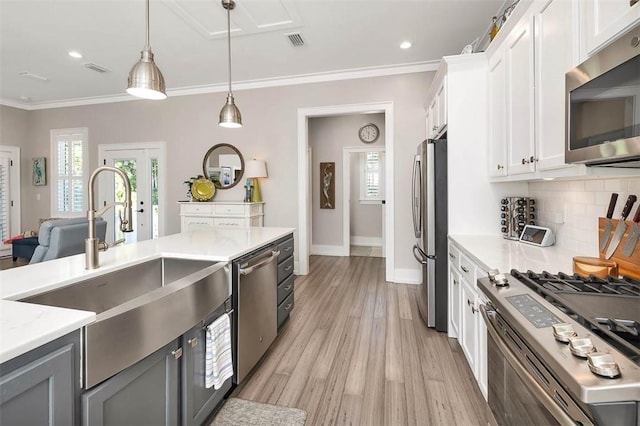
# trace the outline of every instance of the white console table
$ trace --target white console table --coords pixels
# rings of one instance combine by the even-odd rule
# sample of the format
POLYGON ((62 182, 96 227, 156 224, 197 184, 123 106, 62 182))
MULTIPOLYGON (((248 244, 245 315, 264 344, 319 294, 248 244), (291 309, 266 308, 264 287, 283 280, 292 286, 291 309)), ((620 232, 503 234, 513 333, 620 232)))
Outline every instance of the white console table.
POLYGON ((181 232, 217 227, 241 228, 258 227, 263 227, 264 207, 264 202, 253 202, 249 203, 241 202, 178 202, 180 206, 181 226, 181 232))

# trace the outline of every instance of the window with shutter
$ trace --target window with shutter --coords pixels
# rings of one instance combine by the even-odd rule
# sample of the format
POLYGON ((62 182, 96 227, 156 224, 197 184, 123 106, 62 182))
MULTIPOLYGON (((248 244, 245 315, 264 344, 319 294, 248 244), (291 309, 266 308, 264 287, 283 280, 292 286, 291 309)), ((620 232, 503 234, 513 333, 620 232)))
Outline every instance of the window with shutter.
POLYGON ((86 128, 76 129, 57 129, 51 131, 51 157, 53 161, 52 168, 52 205, 52 216, 78 216, 86 210, 85 198, 88 175, 88 132, 86 128))
POLYGON ((374 151, 360 154, 360 173, 361 177, 360 182, 360 199, 361 203, 380 203, 384 198, 384 181, 383 177, 384 169, 384 152, 374 151))

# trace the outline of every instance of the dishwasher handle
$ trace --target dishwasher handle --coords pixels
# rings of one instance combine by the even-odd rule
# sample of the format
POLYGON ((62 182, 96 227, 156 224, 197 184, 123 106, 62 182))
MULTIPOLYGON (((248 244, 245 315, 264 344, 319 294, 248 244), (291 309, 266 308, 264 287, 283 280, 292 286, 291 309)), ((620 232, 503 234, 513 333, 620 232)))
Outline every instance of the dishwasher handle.
POLYGON ((255 270, 260 268, 272 262, 280 253, 281 252, 277 250, 273 250, 275 251, 272 251, 271 256, 261 261, 254 265, 244 268, 239 268, 239 274, 242 275, 248 275, 255 271, 255 270))

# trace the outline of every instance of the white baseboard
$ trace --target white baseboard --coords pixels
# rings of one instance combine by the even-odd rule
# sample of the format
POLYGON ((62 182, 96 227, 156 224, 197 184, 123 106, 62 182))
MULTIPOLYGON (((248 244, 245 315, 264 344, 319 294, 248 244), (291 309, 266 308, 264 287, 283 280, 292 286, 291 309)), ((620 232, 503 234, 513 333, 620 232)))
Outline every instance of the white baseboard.
POLYGON ((410 284, 414 284, 418 285, 422 283, 421 270, 417 269, 402 269, 396 268, 394 272, 393 282, 397 283, 410 284))
POLYGON ((354 236, 350 236, 350 244, 354 246, 363 246, 378 247, 382 247, 383 241, 381 237, 370 237, 354 236))
POLYGON ((346 254, 343 246, 323 245, 311 245, 310 250, 310 255, 334 256, 349 256, 349 250, 347 247, 346 254))

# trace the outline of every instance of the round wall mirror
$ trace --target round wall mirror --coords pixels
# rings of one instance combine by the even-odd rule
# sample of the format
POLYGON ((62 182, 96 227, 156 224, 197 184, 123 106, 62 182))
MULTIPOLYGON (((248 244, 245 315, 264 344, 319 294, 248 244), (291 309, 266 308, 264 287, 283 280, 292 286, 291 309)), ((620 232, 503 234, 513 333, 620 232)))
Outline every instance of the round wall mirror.
POLYGON ((223 143, 215 145, 207 151, 204 157, 203 164, 203 172, 204 176, 213 181, 217 189, 225 189, 232 188, 241 181, 244 171, 244 160, 242 155, 237 148, 232 145, 223 143))

